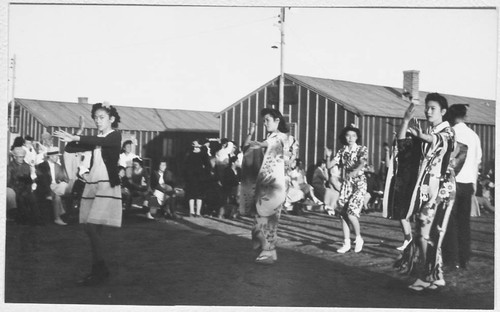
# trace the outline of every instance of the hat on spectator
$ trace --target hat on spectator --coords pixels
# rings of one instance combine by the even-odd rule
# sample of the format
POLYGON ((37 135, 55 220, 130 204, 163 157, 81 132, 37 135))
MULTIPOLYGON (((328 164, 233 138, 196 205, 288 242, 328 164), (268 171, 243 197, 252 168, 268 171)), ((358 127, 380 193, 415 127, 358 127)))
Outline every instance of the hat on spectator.
POLYGON ((26 150, 22 147, 15 147, 12 151, 12 155, 15 156, 25 156, 26 154, 26 150))
POLYGON ((56 155, 61 155, 59 151, 59 148, 55 147, 49 147, 46 153, 47 156, 56 155))

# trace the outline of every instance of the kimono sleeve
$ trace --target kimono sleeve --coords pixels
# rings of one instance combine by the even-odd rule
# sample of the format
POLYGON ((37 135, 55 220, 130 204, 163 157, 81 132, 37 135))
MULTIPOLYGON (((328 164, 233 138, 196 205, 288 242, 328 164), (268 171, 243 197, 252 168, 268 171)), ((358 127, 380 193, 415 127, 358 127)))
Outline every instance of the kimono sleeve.
POLYGON ((453 149, 455 145, 455 135, 454 131, 451 127, 447 127, 437 133, 431 133, 432 137, 433 137, 432 146, 432 151, 436 148, 441 146, 453 149))

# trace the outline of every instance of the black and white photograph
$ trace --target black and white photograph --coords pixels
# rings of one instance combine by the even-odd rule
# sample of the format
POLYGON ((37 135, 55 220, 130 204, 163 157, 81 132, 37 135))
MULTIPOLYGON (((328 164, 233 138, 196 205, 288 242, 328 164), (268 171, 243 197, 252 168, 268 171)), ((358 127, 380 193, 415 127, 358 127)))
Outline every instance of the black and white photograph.
POLYGON ((384 309, 491 310, 498 308, 495 265, 496 221, 495 207, 496 103, 498 97, 499 9, 497 1, 282 1, 201 1, 19 0, 0 3, 0 110, 2 117, 0 188, 4 203, 0 219, 1 283, 0 302, 3 311, 102 310, 110 309, 225 310, 255 309, 332 310, 384 309))

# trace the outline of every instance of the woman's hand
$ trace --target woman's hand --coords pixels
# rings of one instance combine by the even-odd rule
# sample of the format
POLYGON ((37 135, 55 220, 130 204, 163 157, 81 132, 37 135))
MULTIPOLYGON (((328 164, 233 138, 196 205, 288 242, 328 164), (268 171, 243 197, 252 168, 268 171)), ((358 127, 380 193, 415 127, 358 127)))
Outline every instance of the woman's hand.
POLYGON ((330 158, 333 153, 332 149, 329 149, 329 148, 325 146, 325 158, 328 158, 326 159, 330 158))
POLYGON ((79 125, 78 129, 76 133, 76 135, 80 135, 82 134, 84 130, 85 124, 83 116, 80 116, 79 119, 79 125))
POLYGON ((53 135, 54 136, 60 139, 64 142, 71 142, 76 141, 80 138, 65 131, 61 130, 58 130, 54 132, 53 135))
POLYGON ((251 122, 248 129, 248 135, 251 136, 254 134, 256 125, 254 122, 251 122))
POLYGON ((413 118, 415 111, 415 104, 412 102, 406 110, 403 118, 404 118, 405 121, 409 121, 413 118))
POLYGON ((422 138, 422 136, 423 132, 421 127, 420 122, 415 119, 414 125, 408 128, 408 131, 415 137, 422 138))
POLYGON ((249 144, 250 146, 255 147, 262 147, 262 146, 261 142, 255 141, 250 141, 249 144))

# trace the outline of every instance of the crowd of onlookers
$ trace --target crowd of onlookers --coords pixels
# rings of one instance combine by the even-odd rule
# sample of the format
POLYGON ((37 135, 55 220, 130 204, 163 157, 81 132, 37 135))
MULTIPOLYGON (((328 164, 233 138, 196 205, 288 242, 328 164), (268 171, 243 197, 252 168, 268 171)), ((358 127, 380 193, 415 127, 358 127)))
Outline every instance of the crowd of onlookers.
MULTIPOLYGON (((211 216, 222 218, 232 218, 238 215, 239 191, 241 176, 242 153, 237 143, 226 139, 219 140, 194 140, 185 156, 181 171, 182 179, 177 179, 168 167, 167 158, 161 158, 153 168, 145 168, 143 161, 140 157, 132 152, 132 141, 128 140, 123 143, 119 164, 119 173, 121 180, 123 209, 128 212, 135 206, 142 210, 148 219, 155 219, 154 214, 173 219, 179 218, 176 212, 179 196, 186 200, 190 217, 211 216)), ((31 136, 16 137, 10 149, 9 162, 7 169, 7 201, 8 217, 22 224, 41 224, 46 223, 48 214, 55 224, 66 225, 67 212, 78 205, 78 195, 83 189, 78 177, 90 166, 90 154, 77 153, 68 155, 64 154, 64 166, 61 165, 59 149, 53 146, 51 134, 43 133, 41 142, 35 142, 31 136)), ((339 173, 326 168, 326 161, 322 159, 308 169, 304 169, 302 160, 298 159, 292 163, 288 174, 289 186, 284 212, 297 211, 315 206, 322 207, 326 210, 335 210, 339 194, 341 180, 339 173)), ((371 164, 366 167, 367 189, 363 211, 367 213, 373 211, 380 211, 386 172, 385 160, 377 173, 371 164)), ((494 213, 494 172, 491 168, 486 174, 479 174, 475 200, 476 209, 472 208, 472 215, 480 215, 481 211, 488 213, 494 213)), ((385 146, 384 152, 388 153, 389 147, 385 146)))
POLYGON ((61 216, 65 214, 64 201, 71 198, 75 179, 70 180, 66 171, 61 165, 59 149, 53 146, 51 135, 45 132, 42 136, 42 142, 36 142, 29 136, 15 138, 10 149, 9 160, 7 167, 7 210, 8 218, 12 219, 21 224, 29 224, 40 225, 46 223, 45 215, 50 215, 55 223, 61 225, 66 225, 61 216))
POLYGON ((176 211, 179 198, 185 199, 189 207, 189 217, 212 216, 223 218, 231 218, 237 215, 238 195, 238 190, 241 178, 241 160, 242 156, 236 144, 228 139, 203 141, 193 140, 190 149, 186 152, 180 173, 183 177, 176 177, 172 171, 168 169, 168 158, 162 158, 151 168, 145 168, 143 160, 132 152, 132 141, 124 141, 119 163, 119 174, 121 178, 122 200, 125 212, 137 206, 145 215, 147 219, 153 220, 157 217, 162 215, 166 218, 175 219, 179 217, 176 211))

